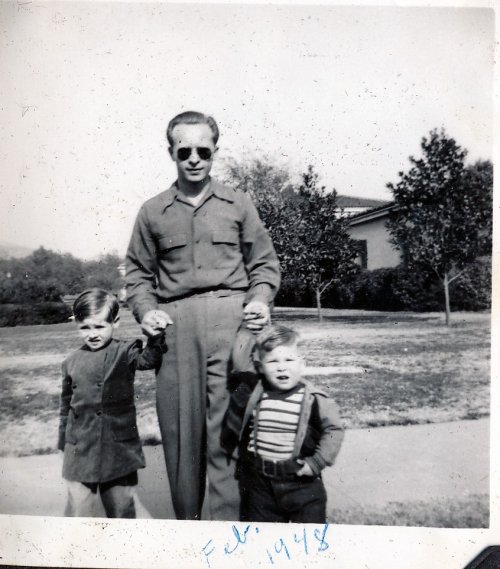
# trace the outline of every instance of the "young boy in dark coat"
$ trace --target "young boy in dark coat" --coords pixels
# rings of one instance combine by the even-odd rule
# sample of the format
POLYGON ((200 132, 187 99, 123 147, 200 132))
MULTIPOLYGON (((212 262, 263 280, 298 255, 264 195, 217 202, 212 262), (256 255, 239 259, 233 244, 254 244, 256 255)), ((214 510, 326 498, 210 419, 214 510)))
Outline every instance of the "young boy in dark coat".
POLYGON ((114 518, 136 518, 136 504, 135 487, 138 481, 137 470, 146 466, 136 423, 136 411, 134 401, 134 376, 136 370, 156 369, 160 366, 165 345, 162 333, 149 338, 144 349, 141 340, 126 341, 114 339, 113 334, 119 322, 119 305, 115 296, 102 289, 94 288, 83 292, 74 302, 73 315, 84 344, 65 359, 62 365, 63 375, 58 448, 64 452, 63 465, 63 477, 67 480, 68 498, 65 515, 70 516, 87 517, 92 515, 92 506, 98 490, 107 516, 114 518))
POLYGON ((298 334, 285 326, 270 326, 260 334, 255 342, 251 335, 243 329, 238 333, 233 352, 233 373, 239 376, 240 383, 233 393, 225 419, 221 443, 229 455, 238 446, 239 456, 236 476, 239 480, 241 499, 241 521, 321 523, 326 521, 326 493, 321 477, 321 471, 327 466, 332 465, 341 447, 343 432, 337 405, 325 393, 303 378, 304 362, 298 347, 298 334), (254 355, 258 381, 256 385, 248 362, 254 342, 254 355))

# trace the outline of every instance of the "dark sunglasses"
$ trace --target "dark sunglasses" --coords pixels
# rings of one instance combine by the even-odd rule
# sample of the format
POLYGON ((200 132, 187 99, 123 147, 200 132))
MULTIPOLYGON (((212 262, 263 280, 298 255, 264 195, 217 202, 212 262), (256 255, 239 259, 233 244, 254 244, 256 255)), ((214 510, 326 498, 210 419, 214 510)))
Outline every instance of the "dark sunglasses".
MULTIPOLYGON (((177 150, 177 157, 180 161, 184 161, 188 159, 191 155, 194 148, 188 147, 182 147, 177 150)), ((207 147, 196 147, 196 151, 198 156, 201 160, 209 160, 212 156, 212 150, 207 147)))

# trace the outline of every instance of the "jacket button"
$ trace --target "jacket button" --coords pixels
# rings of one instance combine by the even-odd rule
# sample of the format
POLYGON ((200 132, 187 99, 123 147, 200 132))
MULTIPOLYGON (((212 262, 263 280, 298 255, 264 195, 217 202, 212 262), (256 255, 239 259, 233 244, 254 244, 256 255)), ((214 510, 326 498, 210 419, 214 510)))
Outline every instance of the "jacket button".
POLYGON ((103 386, 102 385, 102 382, 98 382, 97 385, 99 387, 103 386))
POLYGON ((95 413, 99 416, 102 415, 102 411, 100 410, 95 413))

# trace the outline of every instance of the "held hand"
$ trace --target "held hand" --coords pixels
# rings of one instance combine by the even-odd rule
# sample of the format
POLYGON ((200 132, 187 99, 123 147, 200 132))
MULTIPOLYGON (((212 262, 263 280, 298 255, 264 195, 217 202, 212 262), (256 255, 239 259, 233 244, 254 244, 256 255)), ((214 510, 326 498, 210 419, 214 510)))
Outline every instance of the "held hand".
POLYGON ((298 459, 297 462, 302 465, 301 469, 295 473, 298 476, 313 476, 314 474, 310 466, 306 461, 298 459))
POLYGON ((141 328, 145 334, 152 337, 161 334, 165 329, 169 325, 173 324, 171 317, 165 312, 161 310, 155 309, 147 312, 144 316, 141 323, 141 328))
POLYGON ((255 300, 248 303, 244 309, 244 317, 243 319, 247 328, 256 334, 259 333, 270 320, 270 310, 268 305, 260 301, 255 300))

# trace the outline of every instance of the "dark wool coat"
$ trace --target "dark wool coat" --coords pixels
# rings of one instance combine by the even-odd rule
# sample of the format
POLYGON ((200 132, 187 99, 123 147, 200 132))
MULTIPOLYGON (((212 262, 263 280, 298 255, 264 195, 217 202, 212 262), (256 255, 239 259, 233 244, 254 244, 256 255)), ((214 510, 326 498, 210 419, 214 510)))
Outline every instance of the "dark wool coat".
POLYGON ((58 449, 64 450, 63 477, 68 480, 87 482, 103 482, 115 479, 144 467, 145 463, 136 423, 136 411, 134 401, 134 376, 136 370, 154 369, 160 367, 164 345, 164 335, 149 340, 144 350, 141 340, 123 341, 114 339, 104 348, 94 351, 84 346, 68 356, 61 365, 63 374, 58 449))

